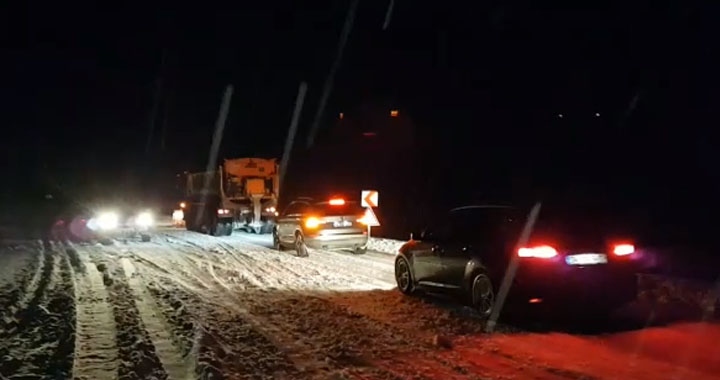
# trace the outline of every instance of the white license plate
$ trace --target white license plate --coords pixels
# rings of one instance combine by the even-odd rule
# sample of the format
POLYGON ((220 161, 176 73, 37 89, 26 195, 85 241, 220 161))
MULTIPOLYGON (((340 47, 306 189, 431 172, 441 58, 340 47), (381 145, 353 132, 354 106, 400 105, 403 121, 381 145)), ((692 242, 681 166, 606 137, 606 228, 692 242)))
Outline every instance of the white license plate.
POLYGON ((351 221, 343 220, 341 221, 334 221, 333 224, 334 227, 348 227, 352 226, 352 222, 351 221))
POLYGON ((570 255, 566 256, 565 260, 568 265, 590 265, 605 264, 608 262, 606 254, 596 253, 586 253, 580 254, 570 255))

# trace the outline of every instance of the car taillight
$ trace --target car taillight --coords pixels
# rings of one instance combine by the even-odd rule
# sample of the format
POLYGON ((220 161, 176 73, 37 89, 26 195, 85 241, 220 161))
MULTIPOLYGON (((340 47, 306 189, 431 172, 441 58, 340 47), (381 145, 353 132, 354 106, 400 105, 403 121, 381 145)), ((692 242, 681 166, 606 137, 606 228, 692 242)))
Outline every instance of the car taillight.
POLYGON ((635 248, 634 245, 630 244, 616 244, 613 249, 613 253, 617 256, 625 256, 631 254, 635 252, 635 248))
POLYGON ((329 204, 333 206, 340 206, 345 205, 345 200, 341 198, 334 198, 329 200, 329 204))
POLYGON ((530 247, 523 247, 518 250, 518 257, 523 257, 546 258, 544 259, 552 258, 558 255, 558 253, 556 249, 550 246, 546 245, 530 247))
POLYGON ((313 228, 317 228, 321 223, 321 222, 318 218, 314 217, 310 217, 306 219, 305 223, 305 227, 313 229, 313 228))
POLYGON ((218 215, 226 215, 230 214, 230 210, 226 209, 218 209, 217 211, 218 215))

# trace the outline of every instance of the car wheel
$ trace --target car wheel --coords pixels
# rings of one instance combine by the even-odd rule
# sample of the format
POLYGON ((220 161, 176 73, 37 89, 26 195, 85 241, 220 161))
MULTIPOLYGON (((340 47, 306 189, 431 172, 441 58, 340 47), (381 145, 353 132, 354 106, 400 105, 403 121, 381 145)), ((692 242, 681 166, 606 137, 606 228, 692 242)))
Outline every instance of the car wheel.
POLYGON ((489 317, 494 307, 495 299, 494 288, 493 290, 492 282, 486 273, 477 273, 473 279, 471 289, 471 301, 472 305, 483 318, 489 317))
POLYGON ((273 248, 276 250, 280 251, 284 251, 285 250, 281 243, 280 242, 279 238, 276 233, 277 232, 273 232, 273 248))
POLYGON ((307 257, 309 254, 307 246, 302 235, 298 233, 297 235, 296 233, 295 245, 295 249, 299 257, 307 257))
POLYGON ((365 254, 367 252, 367 248, 365 247, 358 247, 353 250, 354 255, 355 254, 365 254))
POLYGON ((414 285, 412 279, 412 275, 410 271, 409 263, 407 261, 404 257, 399 257, 395 263, 395 275, 396 281, 398 288, 402 293, 407 294, 411 294, 414 290, 414 285))

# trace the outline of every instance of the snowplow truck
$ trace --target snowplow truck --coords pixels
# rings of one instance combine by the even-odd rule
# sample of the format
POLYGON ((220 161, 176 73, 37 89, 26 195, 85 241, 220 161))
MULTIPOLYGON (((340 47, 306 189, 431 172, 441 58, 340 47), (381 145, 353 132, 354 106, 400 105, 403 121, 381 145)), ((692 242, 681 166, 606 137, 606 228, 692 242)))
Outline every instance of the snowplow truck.
POLYGON ((279 183, 277 159, 247 158, 225 159, 223 163, 216 171, 193 173, 187 174, 186 195, 186 208, 184 212, 185 225, 187 229, 217 236, 230 235, 235 228, 257 233, 270 233, 275 222, 279 183))

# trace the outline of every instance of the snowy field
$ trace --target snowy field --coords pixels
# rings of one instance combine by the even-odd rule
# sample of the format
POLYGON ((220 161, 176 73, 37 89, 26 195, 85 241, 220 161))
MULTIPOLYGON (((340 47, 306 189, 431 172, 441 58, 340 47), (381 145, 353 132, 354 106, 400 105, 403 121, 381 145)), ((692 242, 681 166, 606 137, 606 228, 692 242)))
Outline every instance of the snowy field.
POLYGON ((708 322, 696 322, 617 333, 591 336, 554 332, 524 333, 508 327, 493 335, 482 334, 483 325, 469 309, 446 302, 402 295, 396 290, 393 273, 393 242, 377 241, 388 253, 370 251, 364 255, 313 250, 308 258, 295 258, 294 253, 271 250, 268 236, 240 234, 218 238, 180 230, 168 229, 157 233, 150 242, 116 240, 110 245, 30 241, 13 241, 0 247, 0 379, 399 379, 719 379, 720 371, 720 325, 708 322))

